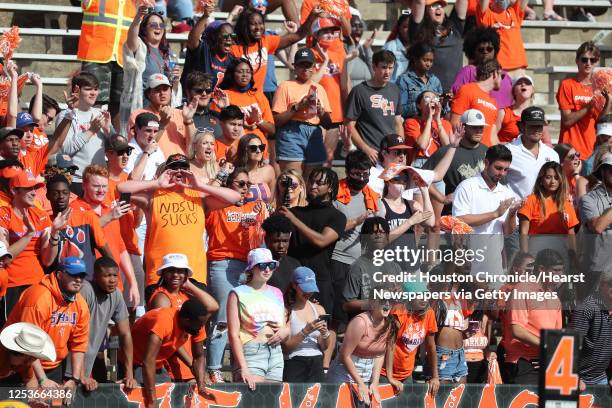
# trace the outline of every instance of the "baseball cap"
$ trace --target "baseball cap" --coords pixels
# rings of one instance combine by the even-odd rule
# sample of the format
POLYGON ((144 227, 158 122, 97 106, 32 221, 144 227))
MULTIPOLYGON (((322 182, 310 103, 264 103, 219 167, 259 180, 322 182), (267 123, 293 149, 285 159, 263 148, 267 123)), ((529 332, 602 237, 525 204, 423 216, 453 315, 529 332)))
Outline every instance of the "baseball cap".
POLYGON ((333 18, 317 18, 311 27, 311 33, 314 34, 323 29, 335 27, 340 29, 340 22, 337 20, 333 18))
POLYGON ((610 154, 606 154, 596 168, 593 169, 593 173, 592 174, 598 178, 600 178, 598 172, 604 165, 612 166, 612 155, 610 154))
POLYGON ((171 86, 171 85, 168 79, 165 75, 158 73, 149 76, 147 83, 147 89, 153 89, 158 87, 159 86, 164 85, 171 86))
POLYGON ((301 266, 294 269, 292 276, 292 282, 296 283, 303 292, 310 293, 318 293, 319 290, 316 284, 316 279, 314 271, 310 268, 301 266))
POLYGON ((185 155, 178 153, 169 156, 165 164, 166 169, 182 169, 189 170, 190 166, 188 158, 185 155))
POLYGON ((395 134, 391 134, 384 137, 381 142, 380 147, 381 150, 391 150, 408 149, 413 148, 405 144, 405 140, 402 136, 395 134))
POLYGON ((299 63, 306 62, 313 64, 315 63, 314 55, 310 49, 308 48, 300 48, 296 53, 294 59, 294 65, 301 64, 299 63))
POLYGON ((427 0, 426 3, 427 6, 431 6, 433 4, 438 3, 442 3, 442 4, 445 8, 447 4, 448 4, 446 0, 427 0))
POLYGON ((6 256, 8 256, 11 258, 13 258, 12 254, 8 251, 8 249, 5 243, 1 242, 0 243, 0 258, 2 258, 6 256))
POLYGON ((188 271, 188 277, 192 277, 193 272, 189 264, 187 256, 185 254, 177 253, 170 253, 165 255, 162 259, 162 265, 158 269, 156 274, 161 275, 164 269, 170 268, 187 269, 188 271))
POLYGON ((28 126, 32 126, 32 125, 36 126, 36 124, 31 115, 27 112, 20 112, 17 114, 16 123, 16 128, 21 129, 28 126))
POLYGON ((486 126, 485 118, 482 112, 476 109, 468 109, 462 114, 461 119, 461 123, 470 126, 486 126))
POLYGON ((36 325, 29 323, 21 322, 12 324, 4 328, 0 334, 0 343, 9 350, 37 358, 42 360, 51 361, 55 361, 56 357, 56 353, 55 346, 49 334, 36 325))
POLYGON ((533 78, 528 75, 524 74, 526 75, 521 75, 512 80, 512 87, 513 87, 522 79, 524 79, 528 81, 531 85, 535 85, 533 78))
POLYGON ((0 129, 0 140, 4 140, 6 138, 11 135, 16 135, 20 138, 22 138, 24 134, 23 130, 17 129, 15 128, 5 127, 0 129))
POLYGON ((10 179, 14 177, 18 174, 23 171, 23 167, 20 162, 15 159, 5 159, 0 161, 0 178, 10 179))
POLYGON ((10 188, 30 188, 34 187, 39 188, 45 185, 41 180, 29 175, 23 170, 18 172, 15 176, 10 179, 10 188))
POLYGON ((61 169, 78 170, 79 168, 73 161, 69 155, 59 153, 49 157, 47 164, 48 167, 55 166, 61 169))
POLYGON ((109 150, 117 152, 128 150, 130 151, 134 148, 128 144, 124 137, 120 136, 116 136, 109 139, 106 139, 105 144, 105 150, 109 150))
POLYGON ((597 130, 596 134, 599 135, 603 135, 612 136, 612 123, 610 122, 606 122, 602 123, 597 124, 597 130))
POLYGON ((144 112, 136 116, 135 121, 135 125, 138 129, 145 127, 155 127, 159 128, 159 118, 154 114, 150 112, 144 112))
POLYGON ((257 264, 262 263, 267 263, 274 262, 278 267, 278 261, 274 260, 272 255, 269 249, 265 248, 256 248, 251 250, 248 254, 247 261, 247 267, 245 268, 245 272, 250 270, 254 268, 257 264))
POLYGON ((545 125, 546 123, 544 110, 542 108, 535 106, 531 106, 524 109, 521 114, 521 118, 520 122, 524 124, 545 125))
POLYGON ((75 276, 87 273, 86 266, 82 258, 74 256, 70 256, 62 259, 59 264, 58 269, 62 271, 67 273, 72 276, 75 276))

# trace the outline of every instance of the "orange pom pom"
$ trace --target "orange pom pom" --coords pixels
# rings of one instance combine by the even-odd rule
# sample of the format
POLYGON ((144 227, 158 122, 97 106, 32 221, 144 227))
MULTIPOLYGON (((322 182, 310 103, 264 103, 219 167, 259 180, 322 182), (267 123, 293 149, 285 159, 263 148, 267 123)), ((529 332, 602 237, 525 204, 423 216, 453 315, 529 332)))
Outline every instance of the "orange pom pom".
POLYGON ((461 220, 456 217, 450 216, 442 216, 440 219, 440 227, 443 231, 447 232, 451 232, 453 234, 466 234, 473 233, 473 228, 461 220))
POLYGON ((13 26, 10 30, 4 32, 0 38, 0 53, 5 61, 11 59, 14 51, 18 48, 21 39, 19 35, 19 27, 13 26))
POLYGON ((593 73, 592 77, 593 89, 596 91, 601 91, 605 90, 612 93, 612 68, 596 68, 593 73))
POLYGON ((196 5, 194 9, 194 12, 198 14, 203 14, 212 4, 213 8, 215 4, 215 0, 199 0, 196 5))
POLYGON ((349 11, 349 3, 345 0, 320 0, 319 6, 326 12, 332 16, 337 17, 341 17, 346 15, 349 11))

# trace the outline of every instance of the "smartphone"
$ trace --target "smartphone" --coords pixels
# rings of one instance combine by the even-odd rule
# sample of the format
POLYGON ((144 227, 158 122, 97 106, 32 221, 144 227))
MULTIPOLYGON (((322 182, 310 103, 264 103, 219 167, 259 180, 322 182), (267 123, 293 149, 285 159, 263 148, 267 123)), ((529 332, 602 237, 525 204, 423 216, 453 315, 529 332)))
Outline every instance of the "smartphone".
POLYGON ((130 203, 131 195, 131 193, 121 193, 120 196, 120 201, 127 202, 125 203, 130 203))
POLYGON ((320 315, 319 316, 319 321, 324 321, 328 324, 329 324, 331 319, 331 315, 329 314, 322 314, 320 315))
POLYGON ((470 320, 468 324, 468 331, 472 332, 476 332, 480 327, 480 321, 476 320, 470 320))

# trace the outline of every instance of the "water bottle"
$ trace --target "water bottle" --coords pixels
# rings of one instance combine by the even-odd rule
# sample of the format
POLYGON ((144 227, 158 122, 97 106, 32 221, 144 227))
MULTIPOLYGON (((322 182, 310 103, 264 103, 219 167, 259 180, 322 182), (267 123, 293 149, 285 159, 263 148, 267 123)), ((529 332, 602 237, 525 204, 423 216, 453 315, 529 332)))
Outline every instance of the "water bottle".
POLYGON ((170 72, 170 79, 169 77, 170 82, 174 82, 174 78, 172 73, 173 69, 177 66, 178 60, 177 55, 172 52, 170 52, 168 59, 168 65, 170 72))

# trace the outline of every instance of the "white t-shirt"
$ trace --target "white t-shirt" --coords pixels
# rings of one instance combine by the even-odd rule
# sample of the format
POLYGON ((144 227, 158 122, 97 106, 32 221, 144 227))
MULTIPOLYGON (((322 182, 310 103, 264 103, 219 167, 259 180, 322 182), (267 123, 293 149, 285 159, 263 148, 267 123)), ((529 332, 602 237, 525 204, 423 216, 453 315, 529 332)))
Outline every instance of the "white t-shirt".
POLYGON ((542 142, 539 143, 539 153, 537 159, 522 143, 522 135, 506 145, 512 154, 512 161, 506 177, 507 184, 518 197, 524 198, 533 193, 533 189, 537 178, 538 173, 543 164, 551 161, 560 162, 558 154, 551 148, 542 142))
MULTIPOLYGON (((143 180, 146 181, 155 179, 155 175, 158 167, 166 161, 166 159, 159 146, 147 160, 143 174, 143 180)), ((133 140, 128 144, 135 149, 129 157, 128 162, 124 170, 128 174, 132 172, 136 164, 144 153, 141 148, 135 140, 133 140)))

